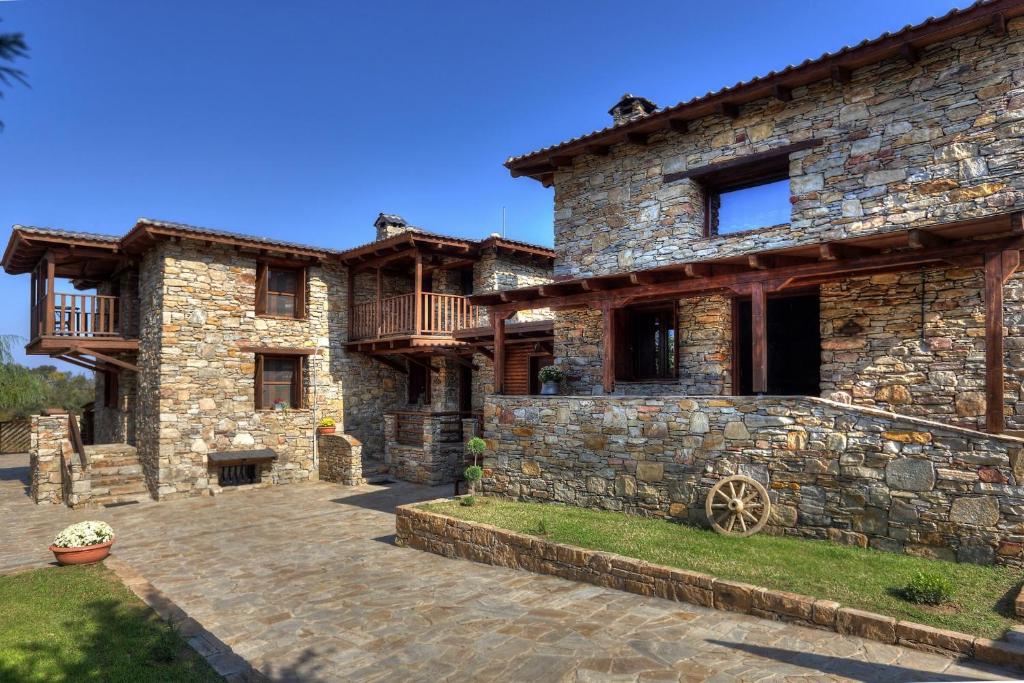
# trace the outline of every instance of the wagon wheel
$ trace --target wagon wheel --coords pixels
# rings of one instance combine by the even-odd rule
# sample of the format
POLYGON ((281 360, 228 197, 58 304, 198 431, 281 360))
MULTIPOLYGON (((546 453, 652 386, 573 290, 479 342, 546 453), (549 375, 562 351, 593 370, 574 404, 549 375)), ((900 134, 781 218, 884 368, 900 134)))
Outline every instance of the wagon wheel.
POLYGON ((767 491, 763 485, 751 478, 740 474, 722 479, 715 485, 707 496, 705 508, 707 517, 713 529, 718 533, 742 537, 752 535, 760 531, 769 519, 771 504, 767 491))

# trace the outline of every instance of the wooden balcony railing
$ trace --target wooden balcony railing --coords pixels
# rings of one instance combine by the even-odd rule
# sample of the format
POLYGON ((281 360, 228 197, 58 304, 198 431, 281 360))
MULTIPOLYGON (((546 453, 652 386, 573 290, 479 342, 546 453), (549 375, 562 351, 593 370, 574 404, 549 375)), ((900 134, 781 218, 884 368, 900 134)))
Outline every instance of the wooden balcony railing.
POLYGON ((118 297, 101 295, 74 294, 51 292, 40 299, 32 308, 30 319, 32 338, 44 336, 98 337, 119 336, 118 297))
POLYGON ((350 315, 350 339, 357 340, 403 336, 451 336, 455 331, 482 326, 486 321, 486 309, 471 305, 466 297, 454 295, 425 292, 421 294, 421 304, 417 312, 415 293, 405 294, 353 305, 350 315))

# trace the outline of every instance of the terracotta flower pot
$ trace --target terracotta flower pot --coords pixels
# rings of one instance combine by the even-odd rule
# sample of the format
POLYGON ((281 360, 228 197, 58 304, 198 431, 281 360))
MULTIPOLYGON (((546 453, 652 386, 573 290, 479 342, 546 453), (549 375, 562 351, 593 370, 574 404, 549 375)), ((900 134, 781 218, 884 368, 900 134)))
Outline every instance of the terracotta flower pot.
POLYGON ((335 425, 330 427, 318 427, 318 434, 334 434, 336 430, 335 425))
POLYGON ((68 565, 89 564, 104 560, 109 554, 114 541, 113 539, 104 543, 81 547, 69 547, 65 548, 51 545, 49 549, 53 552, 57 562, 61 565, 68 565))

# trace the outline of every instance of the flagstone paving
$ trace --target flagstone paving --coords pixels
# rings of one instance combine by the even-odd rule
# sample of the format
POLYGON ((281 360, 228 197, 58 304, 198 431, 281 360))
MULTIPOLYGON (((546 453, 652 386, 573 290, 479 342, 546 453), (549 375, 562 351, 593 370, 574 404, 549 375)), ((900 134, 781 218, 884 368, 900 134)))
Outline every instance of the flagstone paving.
MULTIPOLYGON (((858 681, 924 681, 991 680, 1013 676, 1010 672, 975 664, 963 665, 944 657, 815 630, 569 582, 560 579, 440 557, 393 546, 395 504, 447 495, 449 489, 409 485, 346 487, 324 483, 299 484, 219 496, 87 511, 33 505, 23 492, 28 460, 23 456, 0 456, 0 572, 49 563, 46 544, 65 523, 84 518, 107 519, 117 530, 116 555, 243 658, 272 680, 329 681, 731 681, 853 680, 858 681)), ((198 639, 195 647, 216 649, 220 644, 198 639)))

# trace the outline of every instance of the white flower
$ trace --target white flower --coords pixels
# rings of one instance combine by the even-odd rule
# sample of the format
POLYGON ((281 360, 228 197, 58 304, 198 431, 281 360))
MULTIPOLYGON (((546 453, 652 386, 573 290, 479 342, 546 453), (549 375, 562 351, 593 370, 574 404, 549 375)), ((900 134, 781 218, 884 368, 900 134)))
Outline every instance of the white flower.
POLYGON ((54 540, 53 545, 64 548, 89 546, 107 542, 114 538, 114 531, 107 523, 100 521, 84 521, 69 526, 60 532, 54 540))

